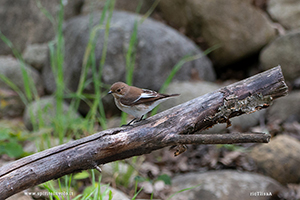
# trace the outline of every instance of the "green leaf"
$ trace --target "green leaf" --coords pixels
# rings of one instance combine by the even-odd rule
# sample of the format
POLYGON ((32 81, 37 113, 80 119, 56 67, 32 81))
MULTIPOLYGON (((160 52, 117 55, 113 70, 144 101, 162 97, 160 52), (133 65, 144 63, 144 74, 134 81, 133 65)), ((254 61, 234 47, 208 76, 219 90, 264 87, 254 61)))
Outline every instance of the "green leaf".
POLYGON ((4 130, 0 130, 0 140, 6 140, 10 138, 9 132, 11 131, 8 129, 2 129, 4 130))
POLYGON ((159 176, 158 177, 156 180, 156 181, 160 180, 165 181, 163 182, 167 185, 171 185, 171 180, 170 176, 166 174, 163 174, 159 176))
POLYGON ((0 144, 0 155, 3 154, 5 154, 6 153, 5 148, 6 147, 2 144, 0 144))
POLYGON ((109 200, 112 200, 113 196, 113 194, 111 190, 109 192, 109 200))
POLYGON ((134 179, 135 181, 139 183, 142 182, 149 181, 149 179, 139 176, 136 176, 134 179))
POLYGON ((6 154, 10 157, 14 158, 19 157, 21 157, 24 152, 22 147, 21 145, 17 143, 12 141, 13 142, 10 142, 4 145, 6 146, 4 146, 6 154))
POLYGON ((91 197, 92 197, 92 194, 93 196, 97 187, 95 186, 89 186, 85 188, 83 194, 84 197, 89 197, 87 199, 91 197))
POLYGON ((76 173, 78 174, 74 175, 73 179, 77 180, 89 178, 90 174, 86 171, 82 171, 81 173, 76 173))

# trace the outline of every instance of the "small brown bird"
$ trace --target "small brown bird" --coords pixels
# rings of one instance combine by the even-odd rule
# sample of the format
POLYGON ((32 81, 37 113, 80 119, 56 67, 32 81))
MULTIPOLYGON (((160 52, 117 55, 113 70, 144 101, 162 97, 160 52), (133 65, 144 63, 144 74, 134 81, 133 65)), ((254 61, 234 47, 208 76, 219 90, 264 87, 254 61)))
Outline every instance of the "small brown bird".
POLYGON ((137 122, 142 120, 143 116, 153 109, 159 104, 164 101, 172 97, 180 95, 178 94, 170 94, 172 95, 165 94, 161 94, 151 90, 143 89, 137 87, 131 86, 128 85, 122 82, 117 82, 112 85, 108 94, 112 94, 114 98, 116 106, 121 110, 129 114, 134 116, 135 118, 126 125, 126 126, 137 120, 137 122))

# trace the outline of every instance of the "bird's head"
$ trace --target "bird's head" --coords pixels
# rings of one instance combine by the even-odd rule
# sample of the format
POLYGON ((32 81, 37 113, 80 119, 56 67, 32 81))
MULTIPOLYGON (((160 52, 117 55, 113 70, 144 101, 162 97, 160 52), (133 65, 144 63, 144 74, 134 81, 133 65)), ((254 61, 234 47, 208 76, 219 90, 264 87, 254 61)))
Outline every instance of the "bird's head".
POLYGON ((130 87, 126 84, 122 82, 118 82, 114 83, 111 87, 109 92, 108 93, 108 94, 112 94, 115 97, 122 97, 128 92, 129 88, 130 87))

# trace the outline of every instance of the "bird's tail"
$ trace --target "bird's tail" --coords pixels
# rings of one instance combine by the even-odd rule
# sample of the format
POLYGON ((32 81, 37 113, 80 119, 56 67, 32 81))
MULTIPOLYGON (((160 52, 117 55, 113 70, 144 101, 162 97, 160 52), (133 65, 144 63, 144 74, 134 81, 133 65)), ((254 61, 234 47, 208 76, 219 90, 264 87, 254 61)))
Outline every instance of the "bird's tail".
POLYGON ((171 94, 169 95, 165 95, 168 97, 179 96, 181 94, 171 94))

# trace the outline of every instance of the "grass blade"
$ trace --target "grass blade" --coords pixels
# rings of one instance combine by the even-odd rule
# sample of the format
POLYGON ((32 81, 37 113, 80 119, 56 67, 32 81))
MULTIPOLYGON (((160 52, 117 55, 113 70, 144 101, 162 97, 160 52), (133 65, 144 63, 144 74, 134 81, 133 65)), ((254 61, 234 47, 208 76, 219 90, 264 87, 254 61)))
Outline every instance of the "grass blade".
POLYGON ((191 187, 180 190, 176 192, 167 199, 168 200, 169 200, 175 196, 175 195, 188 190, 191 190, 201 185, 202 184, 198 184, 198 185, 191 187))
POLYGON ((26 97, 28 102, 30 102, 33 100, 33 96, 35 96, 35 98, 38 98, 37 90, 32 80, 29 76, 25 68, 25 64, 21 55, 18 51, 13 45, 11 41, 0 31, 0 39, 12 50, 15 57, 19 60, 20 64, 20 68, 22 75, 24 87, 26 97))
POLYGON ((0 79, 11 88, 18 94, 24 104, 27 105, 28 103, 28 101, 26 97, 23 92, 19 89, 17 85, 15 85, 12 81, 2 74, 0 74, 0 79))

